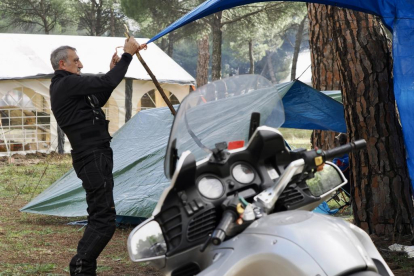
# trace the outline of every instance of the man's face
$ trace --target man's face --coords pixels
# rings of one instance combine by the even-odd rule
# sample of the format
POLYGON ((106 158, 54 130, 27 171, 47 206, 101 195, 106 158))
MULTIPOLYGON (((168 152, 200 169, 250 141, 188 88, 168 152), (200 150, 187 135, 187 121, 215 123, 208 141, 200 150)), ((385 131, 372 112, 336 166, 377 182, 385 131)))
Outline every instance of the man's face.
POLYGON ((80 71, 83 67, 83 65, 80 60, 78 56, 75 51, 69 49, 67 50, 68 54, 68 57, 66 61, 64 60, 59 61, 59 68, 60 70, 64 70, 72 73, 80 75, 80 71))

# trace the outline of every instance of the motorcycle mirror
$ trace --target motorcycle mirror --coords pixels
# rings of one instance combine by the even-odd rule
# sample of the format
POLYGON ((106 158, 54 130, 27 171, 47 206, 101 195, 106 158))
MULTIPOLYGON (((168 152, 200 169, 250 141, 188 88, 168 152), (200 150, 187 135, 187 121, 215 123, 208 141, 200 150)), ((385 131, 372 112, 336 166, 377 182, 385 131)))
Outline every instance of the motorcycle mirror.
POLYGON ((129 236, 127 244, 129 255, 133 262, 138 262, 158 260, 165 259, 165 255, 167 251, 167 247, 160 225, 155 220, 149 219, 134 229, 129 236))
POLYGON ((337 166, 330 162, 326 162, 323 170, 316 172, 314 178, 306 180, 307 185, 308 185, 311 192, 315 197, 319 197, 323 198, 327 194, 332 192, 338 188, 344 185, 348 182, 347 180, 341 171, 337 166))

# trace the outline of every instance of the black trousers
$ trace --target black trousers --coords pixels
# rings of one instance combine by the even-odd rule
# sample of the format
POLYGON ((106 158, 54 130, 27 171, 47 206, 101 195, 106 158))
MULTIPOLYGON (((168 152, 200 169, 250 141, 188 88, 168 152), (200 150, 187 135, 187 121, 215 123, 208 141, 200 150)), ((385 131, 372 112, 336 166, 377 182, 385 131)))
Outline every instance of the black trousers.
POLYGON ((88 217, 88 224, 83 236, 79 242, 77 249, 77 253, 72 259, 70 263, 70 271, 71 275, 96 275, 96 260, 114 234, 116 227, 116 214, 113 196, 113 177, 112 173, 113 165, 113 153, 111 147, 96 149, 80 154, 76 154, 72 153, 73 164, 76 174, 83 181, 82 185, 86 192, 86 196, 88 217))

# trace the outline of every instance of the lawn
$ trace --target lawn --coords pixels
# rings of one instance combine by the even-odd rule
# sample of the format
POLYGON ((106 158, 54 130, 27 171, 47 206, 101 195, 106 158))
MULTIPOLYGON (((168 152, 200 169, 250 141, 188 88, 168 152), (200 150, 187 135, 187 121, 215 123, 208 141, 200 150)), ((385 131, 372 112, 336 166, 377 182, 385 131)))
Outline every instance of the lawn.
MULTIPOLYGON (((0 214, 0 276, 10 275, 68 275, 68 263, 76 251, 77 243, 82 236, 83 230, 80 226, 68 226, 68 222, 85 219, 85 217, 73 218, 66 218, 25 213, 19 211, 25 204, 49 186, 71 168, 71 158, 67 155, 54 155, 44 156, 39 154, 25 157, 19 156, 15 157, 12 164, 8 164, 7 158, 3 158, 0 164, 0 205, 2 210, 0 214)), ((113 238, 101 255, 98 260, 98 275, 160 275, 157 271, 146 265, 135 264, 130 261, 125 243, 132 228, 118 228, 113 238)))
MULTIPOLYGON (((76 252, 77 241, 82 237, 83 227, 66 225, 69 222, 86 219, 84 217, 74 218, 67 218, 32 214, 19 212, 21 208, 65 173, 72 167, 70 155, 39 155, 15 156, 10 164, 8 158, 0 158, 0 204, 1 208, 0 217, 0 276, 9 275, 68 275, 68 262, 76 252)), ((113 238, 101 255, 98 260, 98 275, 142 275, 151 276, 160 275, 156 270, 145 264, 136 264, 131 262, 127 253, 126 242, 132 228, 117 228, 113 238)), ((373 237, 379 249, 396 275, 413 275, 414 260, 397 253, 389 252, 386 247, 394 242, 392 237, 381 238, 373 237)), ((291 138, 296 138, 289 141, 294 147, 306 147, 306 135, 287 131, 291 138)), ((351 208, 345 208, 337 215, 352 221, 352 213, 351 208)), ((409 237, 399 237, 394 241, 403 244, 409 244, 409 237)), ((334 202, 330 202, 330 207, 336 207, 334 202)))

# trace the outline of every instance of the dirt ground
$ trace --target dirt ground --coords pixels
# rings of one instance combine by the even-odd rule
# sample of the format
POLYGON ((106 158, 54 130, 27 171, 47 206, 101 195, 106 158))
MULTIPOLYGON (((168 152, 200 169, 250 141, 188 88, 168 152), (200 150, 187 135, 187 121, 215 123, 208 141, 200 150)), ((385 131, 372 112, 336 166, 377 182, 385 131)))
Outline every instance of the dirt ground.
MULTIPOLYGON (((68 275, 68 262, 75 253, 77 244, 83 233, 81 226, 73 226, 67 225, 68 222, 85 219, 84 217, 78 218, 65 218, 24 213, 18 210, 67 171, 71 167, 70 156, 52 156, 39 153, 33 155, 21 156, 14 156, 11 165, 8 158, 0 157, 0 276, 13 275, 68 275), (29 189, 31 183, 37 183, 36 190, 29 189), (49 169, 45 171, 47 165, 49 169)), ((147 264, 135 264, 130 261, 127 253, 126 242, 132 228, 121 227, 117 229, 113 238, 98 259, 98 276, 127 275, 136 275, 157 276, 162 275, 147 264)), ((373 237, 372 238, 378 249, 396 276, 414 275, 414 258, 408 259, 405 254, 389 251, 388 246, 394 243, 410 246, 411 236, 407 236, 394 238, 390 237, 373 237)))

